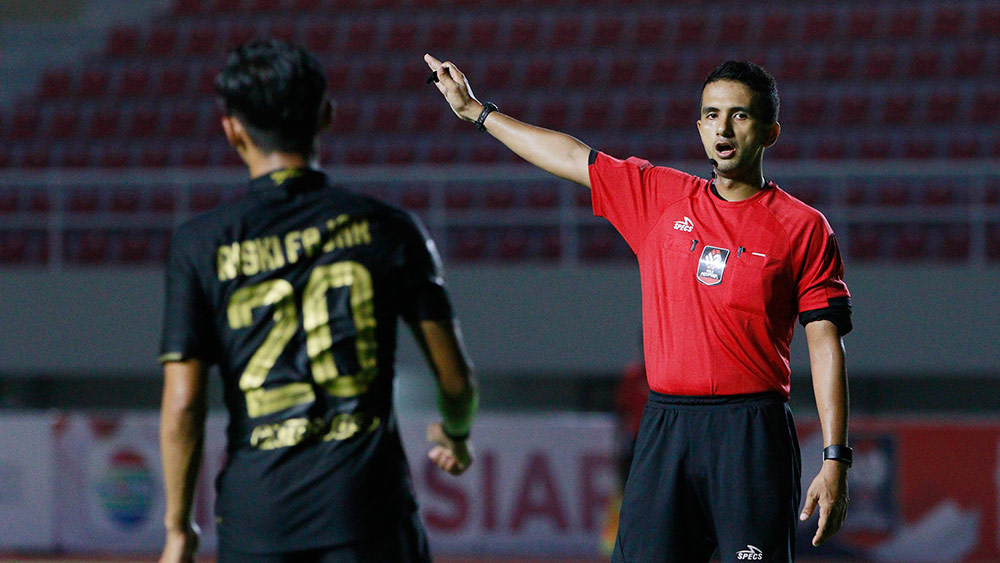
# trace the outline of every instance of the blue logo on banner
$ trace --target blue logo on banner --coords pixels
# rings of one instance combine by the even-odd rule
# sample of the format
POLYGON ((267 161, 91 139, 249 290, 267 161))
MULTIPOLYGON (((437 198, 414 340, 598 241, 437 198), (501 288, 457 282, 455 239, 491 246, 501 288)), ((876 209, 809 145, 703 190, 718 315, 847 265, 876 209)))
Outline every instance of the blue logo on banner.
POLYGON ((148 518, 155 490, 152 474, 142 455, 130 450, 121 450, 112 454, 105 474, 97 484, 97 490, 101 503, 109 517, 124 528, 130 529, 138 526, 148 518))

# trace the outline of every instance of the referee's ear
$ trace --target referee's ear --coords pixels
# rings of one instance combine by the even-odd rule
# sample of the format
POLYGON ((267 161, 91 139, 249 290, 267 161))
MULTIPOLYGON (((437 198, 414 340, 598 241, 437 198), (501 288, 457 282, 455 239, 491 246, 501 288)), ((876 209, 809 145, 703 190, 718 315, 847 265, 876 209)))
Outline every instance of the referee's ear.
POLYGON ((318 117, 317 132, 322 132, 331 128, 335 113, 335 102, 329 98, 325 98, 320 110, 318 117))
POLYGON ((241 156, 245 155, 247 150, 252 142, 243 124, 237 117, 230 115, 222 115, 221 122, 225 136, 229 144, 235 148, 241 156))

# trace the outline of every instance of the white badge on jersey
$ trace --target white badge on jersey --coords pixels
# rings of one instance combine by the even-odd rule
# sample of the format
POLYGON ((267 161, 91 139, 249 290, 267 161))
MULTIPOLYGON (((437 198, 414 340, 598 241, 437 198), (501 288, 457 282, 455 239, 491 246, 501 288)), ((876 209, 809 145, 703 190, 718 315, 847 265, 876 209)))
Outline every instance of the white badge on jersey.
POLYGON ((730 252, 728 249, 710 246, 706 246, 703 251, 699 261, 696 277, 703 284, 711 286, 721 283, 723 275, 730 252))

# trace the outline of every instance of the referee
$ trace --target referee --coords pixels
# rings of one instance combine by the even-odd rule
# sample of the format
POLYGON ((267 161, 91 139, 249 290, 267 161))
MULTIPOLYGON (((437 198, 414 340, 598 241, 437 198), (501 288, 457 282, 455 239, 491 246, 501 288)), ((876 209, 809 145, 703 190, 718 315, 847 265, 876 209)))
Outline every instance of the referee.
POLYGON ((215 511, 220 563, 430 562, 426 536, 418 514, 392 400, 398 319, 406 320, 437 378, 442 420, 428 427, 431 460, 448 473, 461 474, 472 461, 467 437, 477 404, 477 393, 443 281, 436 247, 413 215, 342 188, 317 169, 317 133, 329 123, 332 107, 326 96, 326 80, 317 60, 302 48, 277 41, 255 41, 233 50, 215 82, 224 112, 222 124, 227 139, 249 168, 249 195, 182 224, 173 237, 167 265, 162 357, 164 376, 160 436, 166 501, 163 563, 192 562, 199 534, 191 519, 194 486, 202 454, 208 366, 218 365, 229 416, 226 465, 216 480, 218 493, 215 511))
POLYGON ((595 150, 571 136, 519 122, 473 96, 467 79, 454 64, 424 55, 437 87, 458 117, 489 133, 525 160, 553 174, 591 188, 594 213, 610 220, 638 257, 642 289, 644 353, 650 390, 622 503, 620 525, 612 560, 616 562, 708 562, 714 551, 722 561, 793 561, 796 524, 818 512, 818 530, 811 543, 818 546, 839 530, 846 515, 851 451, 847 443, 848 396, 842 336, 851 330, 849 290, 843 280, 842 261, 833 232, 823 215, 785 192, 762 175, 763 152, 777 141, 779 99, 774 79, 757 64, 729 61, 713 70, 703 84, 697 128, 713 169, 710 181, 634 157, 622 160, 595 150), (804 326, 824 444, 822 468, 809 488, 800 512, 800 456, 788 399, 790 388, 789 348, 796 319, 804 326))

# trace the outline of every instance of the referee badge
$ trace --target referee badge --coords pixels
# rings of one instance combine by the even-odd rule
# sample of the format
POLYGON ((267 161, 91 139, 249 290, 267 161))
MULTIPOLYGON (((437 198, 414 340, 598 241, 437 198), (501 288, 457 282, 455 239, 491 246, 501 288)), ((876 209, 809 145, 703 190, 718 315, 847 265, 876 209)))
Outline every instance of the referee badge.
POLYGON ((723 275, 730 252, 728 249, 710 246, 706 246, 701 255, 699 262, 696 277, 700 283, 711 286, 721 283, 723 275))

